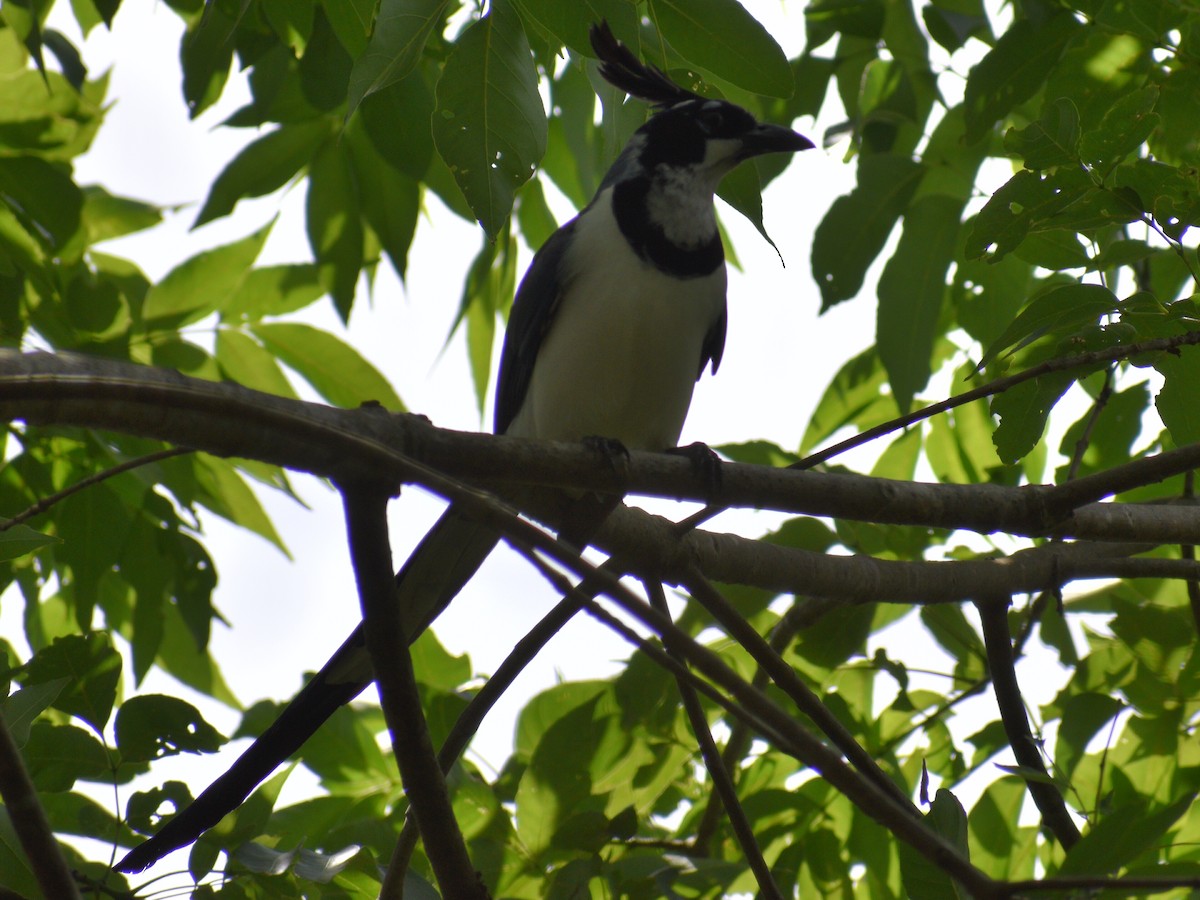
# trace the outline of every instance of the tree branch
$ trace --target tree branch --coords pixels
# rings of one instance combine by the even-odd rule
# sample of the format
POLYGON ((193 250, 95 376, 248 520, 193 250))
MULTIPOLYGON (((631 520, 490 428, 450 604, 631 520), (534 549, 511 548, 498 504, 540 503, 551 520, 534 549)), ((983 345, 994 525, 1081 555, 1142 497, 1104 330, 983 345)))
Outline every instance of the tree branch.
MULTIPOLYGON (((683 707, 712 783, 729 820, 730 826, 759 888, 760 895, 771 900, 783 900, 783 895, 763 856, 752 826, 738 797, 734 780, 715 742, 697 693, 688 680, 677 676, 676 681, 683 707)), ((644 584, 652 607, 665 616, 669 614, 665 593, 660 582, 645 579, 644 584)), ((672 645, 666 644, 666 653, 678 657, 672 645)))
POLYGON ((82 479, 78 482, 39 500, 26 509, 11 518, 0 523, 0 532, 5 531, 44 512, 63 500, 85 489, 122 473, 168 458, 192 452, 189 448, 173 447, 131 459, 82 479))
MULTIPOLYGON (((192 379, 172 371, 74 355, 24 354, 0 349, 0 416, 40 424, 60 424, 116 430, 224 456, 252 458, 342 482, 365 478, 380 483, 411 481, 429 485, 421 473, 432 466, 442 473, 482 485, 526 484, 705 501, 715 488, 684 459, 667 454, 632 453, 620 473, 577 444, 561 444, 438 429, 419 416, 385 414, 377 408, 344 410, 271 396, 234 385, 192 379)), ((741 464, 724 464, 714 499, 724 507, 761 509, 872 522, 1036 536, 1056 535, 1097 540, 1146 540, 1164 543, 1200 542, 1200 510, 1147 505, 1094 503, 1102 498, 1200 466, 1200 446, 1194 445, 1124 465, 1061 487, 924 484, 853 475, 796 471, 741 464)))
POLYGON ((426 851, 444 896, 484 900, 490 896, 470 861, 430 739, 413 670, 403 616, 396 595, 386 516, 388 492, 377 487, 357 485, 342 487, 351 557, 363 612, 365 636, 403 784, 424 841, 426 851))
POLYGON ((879 790, 888 795, 899 805, 910 810, 915 819, 921 818, 907 795, 880 769, 873 756, 863 748, 849 731, 799 677, 796 673, 700 573, 693 571, 683 582, 684 587, 749 654, 771 679, 840 751, 849 762, 879 790))
POLYGON ((1031 732, 1015 671, 1007 614, 1010 599, 1006 596, 993 595, 976 604, 981 618, 990 675, 1005 732, 1018 764, 1041 778, 1024 778, 1026 786, 1047 827, 1066 851, 1080 839, 1080 834, 1061 793, 1052 782, 1042 760, 1038 745, 1031 732))
POLYGON ((4 717, 0 711, 0 797, 38 884, 45 896, 65 900, 78 900, 80 894, 74 878, 37 797, 37 793, 25 767, 20 752, 4 717))

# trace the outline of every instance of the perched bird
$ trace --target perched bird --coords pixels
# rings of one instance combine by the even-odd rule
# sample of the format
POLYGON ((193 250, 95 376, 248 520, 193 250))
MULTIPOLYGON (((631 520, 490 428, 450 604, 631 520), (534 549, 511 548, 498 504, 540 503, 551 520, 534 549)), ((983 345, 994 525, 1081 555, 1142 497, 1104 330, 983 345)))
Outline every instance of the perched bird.
MULTIPOLYGON (((514 299, 499 368, 494 425, 496 433, 570 442, 594 436, 617 440, 628 449, 664 451, 677 443, 696 382, 709 364, 715 374, 722 356, 726 330, 726 268, 712 197, 723 176, 744 160, 762 154, 805 150, 813 143, 785 126, 760 123, 742 107, 722 100, 705 98, 676 85, 659 69, 643 64, 601 24, 590 33, 602 76, 620 90, 654 104, 658 109, 634 134, 607 173, 591 203, 547 240, 535 255, 514 299)), ((155 835, 119 861, 118 871, 139 872, 170 851, 190 843, 234 808, 330 716, 369 684, 372 674, 360 627, 233 766, 155 835)), ((410 639, 415 639, 460 591, 500 539, 495 531, 469 519, 452 506, 429 532, 397 575, 397 591, 410 639)))

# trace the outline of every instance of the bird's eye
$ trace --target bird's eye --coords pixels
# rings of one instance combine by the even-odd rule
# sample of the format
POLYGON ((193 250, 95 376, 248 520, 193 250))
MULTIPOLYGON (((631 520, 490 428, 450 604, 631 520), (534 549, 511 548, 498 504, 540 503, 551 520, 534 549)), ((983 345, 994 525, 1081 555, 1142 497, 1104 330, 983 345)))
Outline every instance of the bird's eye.
POLYGON ((706 134, 711 135, 720 131, 724 122, 724 118, 722 114, 719 110, 706 110, 701 113, 698 120, 701 130, 706 134))

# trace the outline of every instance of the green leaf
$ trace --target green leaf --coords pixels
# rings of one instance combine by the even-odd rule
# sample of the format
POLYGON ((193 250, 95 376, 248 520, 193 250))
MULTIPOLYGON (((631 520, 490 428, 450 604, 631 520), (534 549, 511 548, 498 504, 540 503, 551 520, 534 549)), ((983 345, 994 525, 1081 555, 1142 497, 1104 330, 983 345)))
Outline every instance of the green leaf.
POLYGON ((1144 210, 1152 215, 1169 237, 1178 241, 1186 229, 1200 223, 1200 186, 1193 171, 1185 171, 1156 161, 1140 158, 1119 166, 1113 171, 1112 182, 1119 188, 1130 188, 1136 196, 1131 197, 1128 190, 1119 193, 1138 212, 1144 210))
POLYGON ((285 397, 298 398, 296 394, 273 355, 264 349, 260 344, 241 332, 222 327, 216 334, 216 359, 226 377, 230 380, 247 387, 285 397))
POLYGON ((487 15, 470 26, 460 37, 445 64, 437 86, 433 128, 435 144, 488 236, 496 236, 510 213, 515 190, 531 177, 546 148, 547 126, 532 56, 518 17, 507 0, 493 2, 487 15))
POLYGON ((143 317, 155 327, 172 328, 197 320, 219 309, 238 290, 262 248, 273 225, 274 221, 240 241, 199 253, 177 266, 147 292, 143 307, 143 317))
POLYGON ((327 17, 338 40, 352 58, 357 59, 365 52, 372 27, 376 6, 376 0, 340 0, 340 2, 322 2, 320 7, 327 17))
POLYGON ((754 93, 785 98, 793 93, 793 81, 786 55, 766 29, 736 0, 649 0, 649 16, 662 34, 685 59, 723 79, 754 93))
MULTIPOLYGON (((434 158, 432 118, 435 103, 432 89, 422 69, 365 98, 361 104, 358 117, 376 151, 394 169, 415 181, 424 181, 434 158), (407 128, 396 128, 395 123, 402 120, 409 122, 407 128)), ((351 122, 348 130, 353 134, 355 122, 351 122)))
POLYGON ((163 670, 188 686, 234 708, 238 708, 239 704, 224 680, 219 667, 204 647, 197 644, 194 631, 189 625, 182 612, 176 604, 167 604, 164 608, 163 631, 156 662, 163 670))
POLYGON ((766 230, 763 218, 762 183, 757 160, 736 167, 721 182, 718 189, 718 195, 749 220, 764 239, 778 252, 776 245, 766 230))
POLYGON ((193 120, 219 99, 228 78, 235 42, 234 37, 239 22, 232 14, 238 7, 227 7, 223 4, 206 4, 203 14, 193 20, 181 43, 180 58, 183 70, 183 94, 193 120))
MULTIPOLYGON (((1021 869, 1021 830, 1018 824, 1019 815, 1027 794, 1025 783, 1016 777, 1003 777, 991 783, 968 815, 968 830, 971 841, 971 861, 992 878, 1009 878, 1032 877, 1032 871, 1027 876, 1021 869)), ((1031 839, 1037 831, 1031 827, 1028 831, 1031 839)), ((1031 870, 1033 861, 1031 853, 1028 863, 1031 870)), ((1032 840, 1023 842, 1031 846, 1032 840)))
POLYGON ((1076 283, 1055 288, 1034 298, 992 345, 986 351, 979 364, 979 369, 983 369, 1004 352, 1015 346, 1019 348, 1045 336, 1066 336, 1085 326, 1095 324, 1102 316, 1119 311, 1119 301, 1111 291, 1101 285, 1076 283))
POLYGON ((590 57, 595 55, 590 43, 589 30, 592 24, 606 21, 616 36, 631 46, 637 46, 638 27, 636 6, 622 0, 582 0, 576 3, 564 3, 559 0, 518 0, 518 5, 526 18, 531 20, 576 54, 590 57))
POLYGON ((18 217, 33 227, 33 231, 56 256, 72 260, 77 259, 82 250, 84 234, 81 225, 83 197, 79 189, 63 169, 35 156, 0 156, 0 195, 17 213, 18 217))
POLYGON ((50 707, 61 692, 70 682, 70 678, 64 676, 40 684, 27 686, 8 696, 0 706, 0 711, 9 730, 18 746, 23 745, 28 738, 31 725, 44 710, 50 707))
POLYGON ((0 532, 0 560, 14 559, 33 552, 42 547, 59 542, 59 538, 38 532, 22 524, 18 524, 0 532))
POLYGON ((316 6, 304 0, 263 0, 261 7, 264 15, 281 42, 293 50, 300 57, 312 34, 316 6))
POLYGON ((1014 251, 1014 255, 1021 260, 1046 269, 1057 270, 1087 267, 1089 262, 1088 256, 1075 231, 1063 229, 1038 232, 1029 234, 1014 251))
MULTIPOLYGON (((902 841, 900 848, 901 877, 905 890, 910 897, 928 898, 928 900, 964 900, 971 895, 934 862, 927 859, 902 841)), ((950 791, 940 787, 937 792, 923 823, 957 849, 969 860, 967 816, 961 804, 950 791)))
POLYGON ((861 431, 899 415, 895 401, 880 390, 886 383, 886 375, 876 352, 873 348, 849 360, 836 374, 823 394, 811 417, 800 446, 800 453, 807 453, 843 427, 853 426, 855 431, 861 431))
POLYGON ((0 807, 0 886, 14 893, 19 898, 35 898, 44 896, 40 889, 27 855, 23 852, 21 840, 13 826, 8 808, 0 807))
POLYGON ((822 311, 855 296, 862 286, 867 269, 882 249, 896 221, 906 208, 925 171, 923 166, 905 156, 877 154, 860 158, 856 186, 851 193, 836 199, 816 229, 812 251, 812 273, 822 293, 822 311), (854 240, 846 240, 846 234, 854 234, 854 240))
POLYGON ((22 753, 30 776, 38 791, 61 792, 69 790, 79 778, 94 781, 104 780, 110 770, 110 763, 104 745, 89 732, 72 725, 55 725, 45 721, 34 723, 22 753))
POLYGON ((991 412, 1001 420, 992 438, 998 455, 1005 464, 1013 464, 1030 453, 1042 436, 1050 411, 1074 381, 1075 375, 1069 372, 1054 372, 1023 382, 994 398, 991 412))
POLYGON ((1100 729, 1109 723, 1125 707, 1121 700, 1111 695, 1092 692, 1087 692, 1068 697, 1063 704, 1061 720, 1056 739, 1054 758, 1056 772, 1062 779, 1069 779, 1075 771, 1076 767, 1087 751, 1087 746, 1100 729))
POLYGON ((137 200, 113 195, 101 186, 94 185, 83 188, 82 220, 87 232, 88 243, 92 244, 151 228, 162 221, 162 211, 159 207, 137 200))
POLYGON ((467 331, 468 354, 478 407, 482 415, 491 368, 491 358, 498 312, 511 302, 514 292, 516 276, 516 242, 506 229, 503 235, 494 241, 486 241, 468 271, 460 303, 459 315, 454 327, 465 322, 467 331))
POLYGON ((194 753, 212 753, 221 748, 226 739, 204 719, 195 707, 179 698, 157 694, 150 694, 133 697, 123 703, 116 716, 115 727, 116 740, 123 762, 149 762, 183 752, 194 753))
POLYGON ((514 743, 514 751, 518 757, 527 759, 532 755, 541 739, 554 724, 574 710, 592 703, 601 694, 610 690, 609 686, 599 681, 561 683, 540 693, 526 704, 519 715, 514 743))
MULTIPOLYGON (((342 143, 326 143, 311 164, 306 205, 306 220, 308 240, 319 267, 319 273, 343 322, 348 321, 360 272, 363 264, 364 239, 356 186, 348 150, 342 143)), ((364 191, 372 189, 368 184, 364 191)))
POLYGON ((1134 860, 1144 852, 1159 844, 1179 818, 1188 811, 1196 796, 1193 792, 1178 799, 1169 805, 1150 812, 1148 801, 1141 799, 1107 814, 1070 849, 1056 875, 1092 875, 1114 873, 1134 860))
POLYGON ((958 246, 962 204, 958 199, 943 195, 927 195, 916 200, 906 214, 903 230, 895 252, 886 265, 879 281, 876 334, 879 356, 887 371, 900 412, 908 412, 913 398, 929 381, 935 339, 938 335, 947 274, 958 246))
POLYGON ((316 150, 330 135, 330 125, 324 118, 303 122, 286 124, 248 144, 224 168, 213 182, 203 205, 192 227, 195 228, 232 212, 240 199, 267 195, 281 188, 311 161, 316 150))
POLYGON ((1040 119, 1020 130, 1014 128, 1005 133, 1004 146, 1006 151, 1022 159, 1027 169, 1038 170, 1077 163, 1079 156, 1080 127, 1078 110, 1069 98, 1060 97, 1044 111, 1040 119))
POLYGON ((300 323, 262 323, 251 326, 251 332, 283 362, 307 380, 319 394, 332 404, 352 408, 371 401, 378 402, 391 411, 404 411, 404 405, 384 377, 354 349, 330 333, 300 323))
POLYGON ((1164 385, 1154 401, 1159 413, 1175 445, 1180 447, 1200 441, 1200 408, 1195 399, 1195 387, 1200 377, 1200 347, 1182 347, 1172 354, 1160 354, 1155 361, 1155 369, 1164 376, 1164 385))
POLYGON ((171 817, 162 815, 160 811, 164 804, 171 804, 176 812, 190 804, 193 798, 187 785, 180 781, 168 780, 159 787, 144 791, 134 792, 127 801, 125 815, 130 827, 143 834, 153 834, 171 817))
POLYGON ((276 546, 287 556, 288 551, 258 499, 230 461, 199 452, 195 457, 198 486, 202 492, 198 498, 205 506, 233 523, 257 534, 276 546))
POLYGON ((121 657, 113 648, 107 635, 99 632, 86 635, 69 635, 56 638, 51 645, 38 651, 28 663, 24 680, 26 687, 45 684, 64 678, 70 679, 53 702, 54 708, 79 718, 91 725, 98 735, 102 735, 114 702, 121 671, 121 657))
POLYGON ((931 37, 944 48, 952 53, 958 51, 970 37, 978 37, 986 43, 991 43, 990 37, 991 31, 986 14, 981 3, 949 3, 926 4, 922 10, 922 17, 931 37))
POLYGON ((370 38, 362 55, 356 59, 350 76, 347 101, 347 117, 352 116, 363 99, 405 78, 417 66, 429 38, 436 28, 443 23, 449 0, 381 0, 370 38))
POLYGON ((1197 139, 1194 123, 1200 120, 1200 73, 1194 66, 1186 65, 1174 69, 1162 83, 1159 99, 1155 110, 1159 118, 1159 129, 1151 136, 1150 148, 1158 159, 1166 163, 1194 167, 1200 164, 1200 143, 1197 139))
POLYGON ((316 266, 312 264, 284 264, 251 269, 246 275, 233 295, 222 306, 220 312, 222 321, 257 321, 267 316, 281 316, 307 307, 324 295, 325 291, 316 266))
POLYGON ((1018 19, 980 62, 971 69, 965 89, 965 101, 968 143, 974 143, 1018 105, 1032 97, 1041 87, 1070 40, 1081 27, 1072 15, 1063 10, 1036 24, 1031 18, 1018 19))
POLYGON ((967 620, 960 607, 947 604, 921 607, 920 618, 930 634, 945 651, 958 662, 955 674, 962 674, 972 680, 983 675, 986 650, 978 633, 967 620))
POLYGON ((1091 186, 1086 180, 1077 180, 1072 184, 1066 183, 1067 177, 1059 173, 1044 178, 1029 170, 1021 170, 997 190, 977 216, 966 243, 965 254, 968 259, 980 258, 990 251, 989 261, 999 260, 1016 248, 1027 235, 1036 217, 1052 215, 1084 195, 1091 186))
POLYGON ((1162 118, 1153 111, 1160 94, 1158 86, 1151 85, 1121 97, 1106 112, 1100 126, 1085 134, 1080 144, 1080 154, 1085 161, 1099 169, 1107 169, 1138 149, 1159 125, 1162 118))
POLYGON ((137 835, 104 806, 89 798, 73 791, 53 794, 44 794, 39 797, 52 829, 58 834, 73 834, 92 838, 108 845, 116 843, 124 847, 131 847, 138 842, 137 835))
POLYGON ((350 149, 362 212, 387 254, 398 277, 403 280, 407 264, 407 256, 415 233, 420 212, 420 183, 390 166, 376 150, 364 128, 353 122, 346 132, 346 140, 350 149))

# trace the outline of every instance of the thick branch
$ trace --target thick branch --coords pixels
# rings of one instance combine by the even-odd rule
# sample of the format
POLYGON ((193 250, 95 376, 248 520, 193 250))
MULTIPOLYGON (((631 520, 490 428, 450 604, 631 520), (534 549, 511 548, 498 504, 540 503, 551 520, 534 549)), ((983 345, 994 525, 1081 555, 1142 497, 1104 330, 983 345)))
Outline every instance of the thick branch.
POLYGON ((350 411, 275 397, 232 385, 191 379, 176 372, 80 356, 0 351, 0 416, 39 424, 95 427, 148 437, 220 455, 255 459, 341 481, 365 478, 381 483, 423 480, 410 463, 422 463, 446 474, 484 485, 532 484, 715 502, 727 507, 765 509, 854 520, 1032 536, 1051 535, 1101 540, 1144 540, 1162 543, 1200 543, 1200 510, 1092 502, 1114 492, 1164 479, 1200 465, 1200 446, 1191 446, 1142 460, 1059 487, 921 484, 852 475, 796 471, 725 463, 717 490, 685 460, 665 454, 632 453, 629 465, 618 472, 587 449, 571 444, 556 444, 437 429, 418 416, 390 416, 375 408, 350 411))

